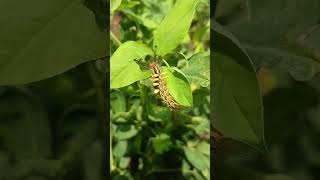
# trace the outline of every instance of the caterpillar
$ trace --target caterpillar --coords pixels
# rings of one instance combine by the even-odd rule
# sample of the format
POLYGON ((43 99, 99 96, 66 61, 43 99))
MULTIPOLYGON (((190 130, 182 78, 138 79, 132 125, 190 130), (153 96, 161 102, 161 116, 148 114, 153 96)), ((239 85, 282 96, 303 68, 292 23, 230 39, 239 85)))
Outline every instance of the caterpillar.
POLYGON ((157 94, 159 93, 160 96, 162 101, 169 107, 171 111, 175 109, 181 108, 181 105, 176 102, 170 93, 164 80, 163 74, 161 73, 159 65, 155 62, 149 64, 149 67, 152 72, 152 77, 151 77, 153 88, 154 86, 154 93, 157 94))

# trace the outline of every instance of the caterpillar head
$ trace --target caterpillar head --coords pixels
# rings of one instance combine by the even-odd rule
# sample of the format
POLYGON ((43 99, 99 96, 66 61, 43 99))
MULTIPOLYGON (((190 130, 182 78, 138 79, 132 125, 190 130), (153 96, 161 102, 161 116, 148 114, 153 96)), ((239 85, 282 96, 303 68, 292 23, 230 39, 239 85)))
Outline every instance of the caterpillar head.
POLYGON ((149 66, 150 69, 152 70, 156 68, 157 68, 157 63, 150 63, 149 66))

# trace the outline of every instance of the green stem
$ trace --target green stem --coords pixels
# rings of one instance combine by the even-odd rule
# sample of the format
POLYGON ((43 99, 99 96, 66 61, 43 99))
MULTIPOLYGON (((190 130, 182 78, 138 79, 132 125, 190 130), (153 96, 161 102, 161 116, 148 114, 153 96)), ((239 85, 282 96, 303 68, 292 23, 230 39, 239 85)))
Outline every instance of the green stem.
POLYGON ((110 119, 110 173, 114 171, 115 171, 116 167, 114 163, 113 155, 112 146, 112 141, 113 137, 112 132, 112 124, 110 119))
POLYGON ((113 41, 119 46, 123 45, 122 44, 120 40, 116 37, 112 31, 110 31, 110 36, 113 41))

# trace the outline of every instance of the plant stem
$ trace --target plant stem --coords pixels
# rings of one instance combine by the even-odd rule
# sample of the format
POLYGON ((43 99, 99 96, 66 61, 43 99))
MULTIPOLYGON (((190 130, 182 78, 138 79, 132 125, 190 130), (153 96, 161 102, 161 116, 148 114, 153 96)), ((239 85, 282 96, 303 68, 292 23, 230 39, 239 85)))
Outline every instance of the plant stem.
POLYGON ((110 36, 113 41, 119 46, 123 45, 122 44, 120 40, 116 37, 112 31, 110 31, 110 36))

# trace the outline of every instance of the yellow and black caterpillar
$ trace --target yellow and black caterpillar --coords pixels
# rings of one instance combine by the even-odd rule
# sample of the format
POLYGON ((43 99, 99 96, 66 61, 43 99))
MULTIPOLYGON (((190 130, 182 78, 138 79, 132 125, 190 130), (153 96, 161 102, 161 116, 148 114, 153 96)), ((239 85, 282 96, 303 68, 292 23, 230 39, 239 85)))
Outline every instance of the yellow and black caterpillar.
POLYGON ((181 105, 176 102, 170 93, 164 80, 163 74, 161 74, 160 68, 158 64, 154 62, 148 65, 153 74, 151 79, 153 83, 154 91, 155 95, 159 93, 162 100, 170 109, 171 110, 181 108, 181 105))

